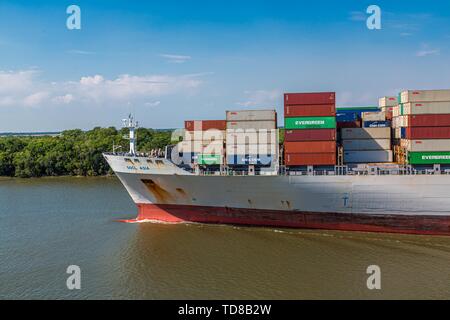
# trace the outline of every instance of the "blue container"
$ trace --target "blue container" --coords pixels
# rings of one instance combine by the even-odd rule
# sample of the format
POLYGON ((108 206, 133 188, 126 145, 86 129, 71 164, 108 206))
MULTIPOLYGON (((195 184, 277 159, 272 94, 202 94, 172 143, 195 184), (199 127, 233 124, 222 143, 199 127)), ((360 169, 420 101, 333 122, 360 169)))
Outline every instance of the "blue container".
POLYGON ((230 165, 271 165, 272 161, 273 155, 230 155, 228 156, 227 157, 227 164, 230 165))
POLYGON ((364 121, 362 126, 365 128, 373 128, 390 127, 391 125, 391 121, 364 121))
POLYGON ((358 116, 357 113, 351 112, 338 112, 336 115, 336 121, 339 122, 353 122, 358 120, 358 116))
POLYGON ((406 138, 406 128, 405 127, 401 127, 401 131, 400 129, 401 133, 401 138, 404 139, 406 138))

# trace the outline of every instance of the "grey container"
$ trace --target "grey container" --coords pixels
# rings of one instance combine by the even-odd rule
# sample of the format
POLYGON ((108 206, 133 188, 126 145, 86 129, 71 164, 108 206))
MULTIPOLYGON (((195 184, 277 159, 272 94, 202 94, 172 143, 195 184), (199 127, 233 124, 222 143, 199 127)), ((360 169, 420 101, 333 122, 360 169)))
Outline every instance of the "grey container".
POLYGON ((343 140, 342 145, 343 143, 344 151, 359 151, 382 150, 390 150, 391 148, 391 140, 389 139, 360 139, 356 140, 343 140))
POLYGON ((236 111, 226 111, 226 120, 229 121, 276 121, 276 111, 274 110, 238 110, 236 111))
POLYGON ((383 150, 379 151, 344 151, 344 163, 378 163, 393 162, 393 154, 391 150, 383 150))
POLYGON ((391 139, 391 128, 387 127, 381 127, 377 128, 341 128, 341 138, 344 140, 367 139, 391 139))

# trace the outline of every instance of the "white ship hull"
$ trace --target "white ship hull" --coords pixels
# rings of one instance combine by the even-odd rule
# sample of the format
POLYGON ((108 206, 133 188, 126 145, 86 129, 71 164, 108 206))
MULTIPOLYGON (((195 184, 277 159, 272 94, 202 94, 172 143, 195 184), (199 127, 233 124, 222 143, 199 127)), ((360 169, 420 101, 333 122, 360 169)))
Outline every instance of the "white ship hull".
POLYGON ((194 175, 179 168, 166 159, 153 160, 142 157, 130 157, 114 155, 104 155, 140 210, 137 219, 147 219, 173 222, 188 221, 211 223, 223 223, 311 228, 446 235, 450 235, 450 175, 360 175, 286 176, 282 175, 264 176, 252 176, 194 175))

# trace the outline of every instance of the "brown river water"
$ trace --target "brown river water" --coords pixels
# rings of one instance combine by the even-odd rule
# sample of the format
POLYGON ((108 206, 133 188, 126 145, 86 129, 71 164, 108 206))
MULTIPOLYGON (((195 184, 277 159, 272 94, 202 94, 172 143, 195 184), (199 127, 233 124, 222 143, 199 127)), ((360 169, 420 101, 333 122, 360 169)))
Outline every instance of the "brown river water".
POLYGON ((450 237, 440 237, 309 230, 263 228, 192 224, 122 223, 115 220, 134 217, 137 211, 127 193, 116 178, 72 178, 6 179, 0 178, 0 299, 349 299, 450 299, 450 237), (68 265, 78 265, 81 271, 81 290, 69 290, 66 285, 68 265), (365 271, 369 265, 378 265, 381 271, 381 290, 369 290, 366 284, 369 275, 365 271))

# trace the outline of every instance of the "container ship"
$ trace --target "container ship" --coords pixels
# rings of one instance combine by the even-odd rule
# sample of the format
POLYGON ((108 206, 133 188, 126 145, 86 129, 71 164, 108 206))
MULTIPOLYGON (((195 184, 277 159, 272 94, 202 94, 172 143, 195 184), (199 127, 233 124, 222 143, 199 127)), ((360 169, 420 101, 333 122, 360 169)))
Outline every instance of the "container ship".
POLYGON ((123 121, 129 129, 130 150, 126 153, 108 152, 103 155, 138 207, 137 221, 188 222, 337 230, 438 235, 450 236, 450 90, 405 90, 398 95, 379 98, 378 106, 336 108, 335 92, 303 93, 284 93, 284 128, 278 129, 276 110, 229 110, 223 120, 189 120, 178 134, 179 141, 161 150, 153 150, 147 153, 136 151, 136 123, 131 116, 123 121))

